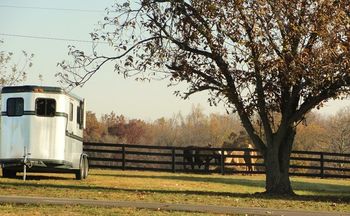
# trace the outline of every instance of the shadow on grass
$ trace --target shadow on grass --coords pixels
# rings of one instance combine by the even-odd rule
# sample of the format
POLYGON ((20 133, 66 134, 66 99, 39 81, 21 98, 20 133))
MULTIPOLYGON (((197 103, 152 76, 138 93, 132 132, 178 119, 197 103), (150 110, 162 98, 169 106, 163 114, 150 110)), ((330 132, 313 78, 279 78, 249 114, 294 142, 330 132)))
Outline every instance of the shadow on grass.
MULTIPOLYGON (((73 175, 70 179, 70 177, 54 176, 40 175, 27 175, 26 178, 26 180, 32 180, 36 181, 45 180, 68 180, 75 179, 74 177, 73 179, 73 175)), ((13 179, 22 180, 23 178, 24 177, 20 175, 13 178, 7 178, 9 179, 13 179)), ((3 178, 2 176, 1 178, 3 178)), ((1 182, 0 184, 1 186, 1 182)))
MULTIPOLYGON (((242 179, 213 177, 194 176, 196 175, 189 176, 167 175, 169 176, 157 175, 148 175, 126 174, 93 174, 99 176, 110 176, 118 178, 131 178, 152 179, 175 180, 198 182, 205 182, 225 184, 234 185, 238 185, 252 187, 256 187, 265 188, 265 180, 249 179, 248 175, 245 179, 242 179)), ((292 180, 292 184, 295 191, 299 190, 312 192, 317 193, 340 193, 344 194, 346 193, 350 195, 350 185, 337 185, 324 183, 314 182, 307 182, 296 180, 292 180)))
POLYGON ((131 178, 152 179, 173 180, 187 181, 196 182, 201 182, 216 183, 232 185, 238 185, 256 187, 264 187, 266 181, 262 180, 256 180, 225 178, 216 177, 194 176, 196 175, 189 176, 169 175, 165 176, 161 175, 149 175, 125 174, 95 174, 93 175, 104 176, 110 176, 118 178, 131 178))
POLYGON ((134 189, 128 188, 108 187, 92 185, 67 185, 47 184, 43 184, 24 182, 4 182, 0 184, 0 188, 8 186, 16 187, 18 189, 27 187, 40 188, 63 189, 84 190, 98 193, 99 192, 111 192, 116 193, 121 192, 138 193, 142 193, 143 195, 166 194, 170 195, 172 194, 202 196, 209 196, 215 198, 215 196, 219 197, 221 196, 225 197, 258 199, 267 200, 278 200, 293 201, 291 200, 300 201, 316 201, 321 202, 344 203, 350 203, 350 196, 333 196, 335 195, 327 196, 308 195, 286 196, 273 196, 261 194, 236 193, 232 192, 219 192, 211 191, 189 190, 173 190, 151 189, 134 189))
POLYGON ((326 193, 324 194, 331 193, 338 193, 343 195, 346 194, 350 197, 350 185, 339 185, 323 183, 315 182, 307 182, 295 180, 291 182, 294 189, 295 190, 305 191, 319 193, 326 193))

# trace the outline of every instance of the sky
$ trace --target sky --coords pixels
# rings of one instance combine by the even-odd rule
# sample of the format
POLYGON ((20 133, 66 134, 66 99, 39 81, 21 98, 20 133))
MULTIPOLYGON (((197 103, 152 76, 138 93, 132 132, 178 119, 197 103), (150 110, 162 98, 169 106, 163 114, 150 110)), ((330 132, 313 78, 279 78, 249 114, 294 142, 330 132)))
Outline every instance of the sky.
MULTIPOLYGON (((114 0, 17 0, 0 0, 0 40, 4 41, 1 50, 14 52, 16 61, 21 61, 21 50, 34 54, 33 65, 28 71, 27 80, 20 84, 31 85, 60 86, 55 75, 60 70, 57 63, 68 59, 68 46, 73 45, 84 50, 90 51, 91 47, 89 34, 97 27, 98 22, 104 19, 105 9, 113 4, 114 0), (42 82, 39 78, 40 74, 43 78, 42 82)), ((95 113, 98 117, 112 111, 119 115, 123 115, 129 118, 138 118, 149 121, 164 117, 168 118, 179 112, 186 115, 190 112, 193 106, 200 106, 205 114, 216 113, 222 114, 226 113, 224 106, 210 107, 207 101, 208 93, 201 93, 192 96, 187 100, 183 100, 172 93, 177 90, 186 89, 186 84, 168 88, 166 79, 162 81, 140 82, 134 81, 133 78, 125 79, 113 71, 113 64, 103 68, 83 87, 74 89, 73 93, 87 100, 87 109, 95 113)), ((350 100, 328 102, 324 108, 319 111, 321 114, 330 115, 342 108, 350 105, 350 100)), ((106 52, 111 52, 106 46, 106 52)))

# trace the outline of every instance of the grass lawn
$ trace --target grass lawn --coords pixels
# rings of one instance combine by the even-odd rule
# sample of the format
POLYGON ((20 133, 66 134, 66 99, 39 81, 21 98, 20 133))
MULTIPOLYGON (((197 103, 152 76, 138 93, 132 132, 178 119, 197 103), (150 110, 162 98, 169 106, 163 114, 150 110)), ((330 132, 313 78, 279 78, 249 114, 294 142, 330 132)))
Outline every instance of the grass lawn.
MULTIPOLYGON (((184 203, 233 206, 244 207, 260 207, 325 211, 350 212, 350 180, 342 180, 293 177, 292 182, 294 190, 300 196, 292 197, 273 197, 253 194, 264 191, 264 175, 252 176, 230 175, 224 176, 215 174, 210 175, 170 173, 106 170, 96 170, 92 169, 87 180, 81 181, 74 180, 74 174, 29 174, 25 182, 19 177, 15 179, 0 178, 0 187, 1 195, 37 196, 78 198, 104 200, 127 200, 172 203, 184 203)), ((83 215, 87 214, 96 215, 181 215, 186 215, 182 212, 172 212, 145 210, 76 206, 74 208, 70 206, 28 205, 7 205, 0 205, 0 215, 45 215, 54 212, 60 215, 83 215)))
POLYGON ((110 208, 83 206, 70 206, 38 205, 15 205, 7 204, 5 205, 0 205, 0 212, 1 216, 38 216, 49 215, 47 216, 56 215, 63 215, 76 216, 81 215, 116 216, 114 215, 123 216, 143 216, 147 215, 158 216, 191 216, 195 215, 202 216, 208 216, 214 214, 194 213, 181 212, 167 211, 159 211, 143 209, 123 208, 110 208))

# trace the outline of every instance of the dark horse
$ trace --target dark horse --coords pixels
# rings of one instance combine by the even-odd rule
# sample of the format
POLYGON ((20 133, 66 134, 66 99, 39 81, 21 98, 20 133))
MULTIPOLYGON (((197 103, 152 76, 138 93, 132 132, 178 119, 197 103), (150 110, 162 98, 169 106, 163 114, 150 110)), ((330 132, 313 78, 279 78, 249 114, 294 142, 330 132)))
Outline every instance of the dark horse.
POLYGON ((221 156, 217 151, 209 149, 204 149, 193 146, 189 146, 184 149, 183 156, 183 163, 185 171, 186 169, 186 165, 190 164, 192 170, 194 170, 196 165, 197 165, 199 170, 203 164, 205 169, 207 172, 209 169, 210 162, 214 159, 216 165, 217 163, 217 166, 220 162, 221 156))

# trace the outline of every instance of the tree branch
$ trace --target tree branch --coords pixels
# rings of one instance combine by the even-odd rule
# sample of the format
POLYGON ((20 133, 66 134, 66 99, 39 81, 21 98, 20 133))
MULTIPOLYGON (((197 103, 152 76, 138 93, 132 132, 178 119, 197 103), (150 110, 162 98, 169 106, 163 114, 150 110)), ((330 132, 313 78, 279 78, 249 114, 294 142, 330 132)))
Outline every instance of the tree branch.
POLYGON ((254 36, 252 35, 252 31, 253 27, 249 25, 247 18, 241 9, 239 11, 242 18, 244 22, 244 27, 246 32, 248 36, 249 42, 248 46, 252 55, 252 57, 254 65, 254 71, 256 82, 257 101, 258 105, 258 112, 263 124, 264 129, 267 142, 268 143, 272 143, 272 134, 273 134, 271 126, 269 122, 266 105, 262 80, 260 66, 258 49, 258 45, 256 44, 254 40, 254 36))

